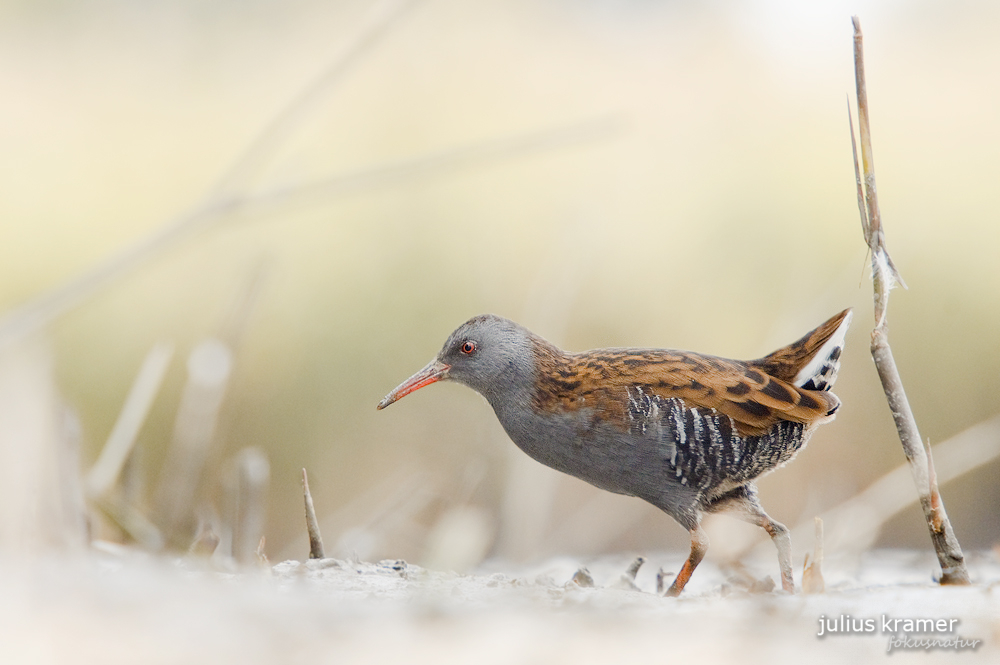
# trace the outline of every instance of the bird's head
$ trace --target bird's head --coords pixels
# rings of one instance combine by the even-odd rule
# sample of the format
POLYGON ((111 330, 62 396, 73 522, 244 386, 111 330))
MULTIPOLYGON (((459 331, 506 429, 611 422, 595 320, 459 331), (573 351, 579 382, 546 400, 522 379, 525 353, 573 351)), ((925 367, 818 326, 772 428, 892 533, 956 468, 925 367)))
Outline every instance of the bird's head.
POLYGON ((410 393, 432 383, 444 380, 457 381, 475 390, 492 402, 496 396, 513 391, 531 382, 534 375, 534 347, 536 343, 534 335, 514 322, 494 315, 482 315, 469 320, 452 333, 437 356, 422 369, 391 391, 376 407, 382 409, 410 393))

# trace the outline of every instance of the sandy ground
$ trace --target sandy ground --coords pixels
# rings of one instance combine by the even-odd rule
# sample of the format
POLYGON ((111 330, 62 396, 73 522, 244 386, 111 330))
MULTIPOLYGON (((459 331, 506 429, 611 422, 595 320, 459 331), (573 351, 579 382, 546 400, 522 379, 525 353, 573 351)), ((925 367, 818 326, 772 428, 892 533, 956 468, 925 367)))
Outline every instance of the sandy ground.
MULTIPOLYGON (((684 556, 679 553, 650 556, 631 585, 621 578, 631 558, 607 558, 593 561, 553 560, 532 569, 495 564, 469 575, 430 571, 401 562, 289 561, 247 572, 227 573, 206 569, 203 563, 133 555, 44 560, 5 566, 0 581, 0 663, 559 663, 672 662, 705 663, 758 662, 781 663, 910 662, 996 662, 1000 655, 1000 562, 992 552, 968 555, 974 586, 943 588, 933 584, 934 560, 922 552, 884 550, 849 559, 828 559, 824 567, 826 594, 748 593, 709 561, 701 566, 681 599, 665 599, 655 594, 656 569, 678 565, 684 556), (884 619, 958 619, 951 632, 910 636, 909 647, 889 654, 884 619), (841 615, 857 622, 859 631, 818 637, 820 617, 840 621, 841 615), (975 649, 921 648, 916 641, 929 638, 951 643, 957 638, 979 641, 975 649), (589 570, 596 586, 583 588, 570 580, 583 563, 589 570)), ((764 560, 748 566, 753 572, 770 570, 764 560)))

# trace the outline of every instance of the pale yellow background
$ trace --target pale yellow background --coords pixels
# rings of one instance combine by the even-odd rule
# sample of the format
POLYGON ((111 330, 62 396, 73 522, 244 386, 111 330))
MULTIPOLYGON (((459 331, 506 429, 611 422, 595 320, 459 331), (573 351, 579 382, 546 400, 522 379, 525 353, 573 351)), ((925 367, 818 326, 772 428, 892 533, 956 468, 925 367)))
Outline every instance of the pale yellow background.
MULTIPOLYGON (((302 198, 256 213, 231 217, 123 275, 48 328, 61 389, 82 422, 85 467, 95 460, 143 357, 156 340, 173 340, 179 351, 138 447, 149 488, 154 489, 184 375, 184 356, 200 338, 217 333, 254 270, 264 262, 264 281, 240 345, 204 495, 214 502, 229 459, 245 445, 265 448, 273 467, 266 538, 271 559, 306 556, 298 472, 308 466, 329 549, 353 549, 365 558, 425 558, 428 531, 450 507, 473 507, 495 553, 517 558, 685 547, 686 533, 654 509, 525 464, 478 395, 457 386, 432 386, 379 413, 373 407, 385 393, 432 357, 454 327, 478 312, 505 314, 573 351, 598 346, 667 346, 742 358, 764 355, 849 305, 857 310, 836 389, 845 407, 793 464, 761 482, 762 501, 775 518, 793 525, 852 496, 903 460, 867 349, 872 322, 870 289, 854 191, 845 97, 853 91, 850 14, 859 12, 865 33, 875 158, 888 246, 910 289, 892 294, 891 340, 922 434, 936 443, 997 412, 1000 389, 1000 186, 1000 8, 991 3, 879 2, 840 3, 468 2, 438 0, 419 4, 333 89, 307 112, 246 192, 260 194, 456 148, 611 118, 614 130, 571 145, 302 198)), ((0 14, 0 309, 11 309, 85 272, 196 207, 269 120, 324 71, 359 28, 368 2, 192 2, 4 2, 0 14)), ((943 487, 957 535, 967 547, 988 547, 1000 537, 995 464, 943 487)), ((878 544, 926 547, 926 532, 916 508, 890 523, 878 544)), ((735 540, 757 537, 736 525, 735 540)))

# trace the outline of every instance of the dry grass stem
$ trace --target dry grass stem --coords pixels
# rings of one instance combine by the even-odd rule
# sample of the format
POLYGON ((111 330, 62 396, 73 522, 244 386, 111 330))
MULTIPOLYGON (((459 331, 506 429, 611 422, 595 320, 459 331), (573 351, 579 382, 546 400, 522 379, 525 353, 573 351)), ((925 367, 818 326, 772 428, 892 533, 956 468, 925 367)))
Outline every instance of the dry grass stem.
POLYGON ((823 520, 819 517, 815 517, 815 536, 813 556, 811 562, 808 552, 805 557, 802 581, 803 592, 807 594, 823 593, 825 589, 825 584, 822 572, 822 566, 824 554, 824 529, 823 520))
POLYGON ((91 500, 98 510, 131 540, 147 551, 154 552, 160 551, 165 546, 165 539, 158 527, 153 523, 139 510, 117 493, 111 492, 93 496, 91 500))
POLYGON ((160 389, 173 353, 173 344, 162 342, 155 345, 148 353, 135 379, 116 422, 97 460, 87 475, 87 491, 90 496, 99 496, 110 490, 117 480, 133 448, 139 432, 160 389))
POLYGON ((214 438, 220 411, 229 382, 233 362, 231 349, 221 341, 211 338, 201 341, 192 351, 187 362, 188 375, 175 421, 172 440, 162 472, 156 500, 157 514, 169 542, 179 547, 186 546, 190 541, 194 518, 193 511, 206 461, 214 438))
MULTIPOLYGON (((969 579, 961 549, 948 520, 936 482, 931 483, 931 464, 928 459, 888 342, 886 321, 889 293, 894 284, 902 281, 886 250, 878 201, 874 169, 863 56, 863 40, 859 19, 853 16, 855 66, 861 157, 866 206, 861 210, 862 226, 866 233, 865 239, 871 253, 876 326, 872 333, 871 351, 912 475, 942 570, 941 583, 967 584, 969 579)), ((854 147, 856 179, 861 183, 861 175, 858 171, 857 151, 854 147)), ((854 139, 852 122, 852 148, 854 139)))
POLYGON ((269 569, 271 565, 265 551, 266 541, 265 536, 261 536, 255 553, 257 558, 257 561, 261 566, 269 569))
POLYGON ((79 429, 68 412, 57 385, 53 357, 47 345, 37 338, 9 348, 0 348, 0 557, 25 557, 33 559, 45 551, 81 551, 88 541, 85 517, 86 509, 79 473, 79 429))
POLYGON ((209 557, 215 553, 221 541, 220 537, 215 531, 210 522, 206 520, 201 520, 199 526, 198 531, 191 545, 188 550, 188 553, 193 555, 209 557))
POLYGON ((266 516, 267 495, 270 481, 270 465, 267 457, 263 451, 257 448, 244 448, 236 457, 237 482, 236 512, 233 531, 233 556, 240 564, 252 563, 258 560, 257 552, 262 538, 266 516))
POLYGON ((310 547, 309 556, 310 559, 321 559, 325 558, 324 548, 321 534, 308 482, 306 468, 302 468, 302 479, 304 499, 305 517, 310 547))

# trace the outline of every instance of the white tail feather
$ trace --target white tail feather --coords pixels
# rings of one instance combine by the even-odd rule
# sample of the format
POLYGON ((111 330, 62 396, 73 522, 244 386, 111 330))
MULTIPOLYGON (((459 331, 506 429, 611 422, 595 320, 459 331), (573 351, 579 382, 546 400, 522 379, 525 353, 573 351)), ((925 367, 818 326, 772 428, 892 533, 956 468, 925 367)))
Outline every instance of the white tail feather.
POLYGON ((839 357, 844 345, 845 336, 854 315, 850 311, 833 334, 813 356, 810 360, 796 375, 793 384, 799 387, 804 387, 812 381, 811 389, 826 390, 833 384, 839 369, 839 357))

